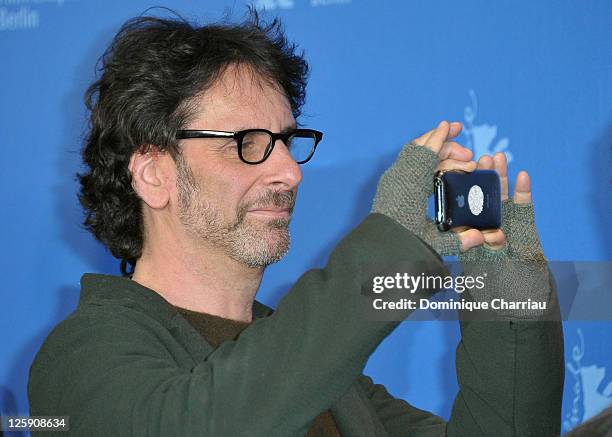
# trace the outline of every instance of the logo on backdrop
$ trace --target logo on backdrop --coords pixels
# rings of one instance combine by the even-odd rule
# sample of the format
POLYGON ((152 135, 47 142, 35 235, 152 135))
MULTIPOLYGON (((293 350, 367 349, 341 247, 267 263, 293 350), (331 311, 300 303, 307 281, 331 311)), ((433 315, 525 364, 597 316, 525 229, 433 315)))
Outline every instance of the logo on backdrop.
MULTIPOLYGON (((257 0, 255 3, 256 8, 259 9, 271 10, 278 9, 290 9, 294 8, 297 2, 296 0, 257 0)), ((352 0, 307 0, 308 5, 314 7, 323 6, 327 6, 341 4, 348 4, 352 2, 352 0)))
POLYGON ((0 0, 0 31, 23 30, 29 30, 39 28, 41 21, 41 6, 46 5, 64 6, 65 0, 0 0))
POLYGON ((484 155, 492 155, 498 152, 505 152, 509 164, 513 159, 512 154, 508 148, 509 144, 509 139, 505 137, 496 140, 497 132, 498 129, 496 125, 491 125, 486 123, 480 124, 475 124, 478 111, 478 103, 476 93, 471 89, 469 93, 471 100, 471 106, 466 106, 464 110, 464 117, 465 121, 464 126, 463 133, 467 138, 466 146, 470 148, 474 154, 474 161, 484 155))
POLYGON ((573 399, 572 405, 563 422, 564 431, 569 431, 577 425, 596 415, 604 409, 612 405, 612 382, 610 382, 600 391, 599 387, 605 379, 606 369, 597 365, 583 366, 582 361, 585 350, 584 337, 581 329, 577 329, 578 343, 572 347, 572 359, 566 363, 567 368, 574 379, 574 383, 572 387, 573 399))
POLYGON ((295 0, 257 0, 255 4, 256 9, 264 9, 268 10, 279 9, 292 9, 295 5, 295 0))

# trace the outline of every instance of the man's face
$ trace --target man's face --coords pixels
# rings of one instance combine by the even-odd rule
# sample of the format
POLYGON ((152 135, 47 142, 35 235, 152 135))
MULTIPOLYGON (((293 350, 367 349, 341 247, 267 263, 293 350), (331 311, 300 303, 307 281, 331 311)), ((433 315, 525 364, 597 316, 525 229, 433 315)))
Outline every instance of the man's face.
MULTIPOLYGON (((277 141, 271 155, 262 164, 250 165, 239 160, 235 140, 216 139, 183 139, 181 146, 182 155, 177 160, 177 194, 179 219, 189 235, 196 239, 196 244, 210 245, 222 250, 233 259, 255 268, 264 267, 282 258, 289 249, 290 239, 288 227, 302 173, 282 141, 277 141)), ((234 131, 252 128, 264 128, 276 133, 296 125, 288 99, 279 91, 243 68, 230 67, 218 82, 198 99, 199 110, 186 128, 192 129, 234 131)))

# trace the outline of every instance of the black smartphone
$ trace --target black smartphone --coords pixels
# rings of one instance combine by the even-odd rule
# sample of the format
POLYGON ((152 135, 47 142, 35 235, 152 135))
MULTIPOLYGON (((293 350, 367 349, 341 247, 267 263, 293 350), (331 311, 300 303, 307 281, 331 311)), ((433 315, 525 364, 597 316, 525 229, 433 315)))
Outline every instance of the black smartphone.
POLYGON ((436 173, 434 180, 435 214, 435 221, 439 231, 448 231, 451 227, 462 226, 467 226, 478 229, 495 229, 501 227, 501 192, 499 176, 495 170, 476 170, 472 172, 466 172, 455 170, 443 170, 436 173))

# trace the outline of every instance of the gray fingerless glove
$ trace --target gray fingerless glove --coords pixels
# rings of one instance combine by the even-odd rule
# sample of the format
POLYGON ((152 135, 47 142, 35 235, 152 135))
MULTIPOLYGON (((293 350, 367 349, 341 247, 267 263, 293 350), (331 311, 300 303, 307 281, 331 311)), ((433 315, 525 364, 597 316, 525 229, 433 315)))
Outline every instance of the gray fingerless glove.
POLYGON ((438 156, 428 148, 410 143, 402 149, 393 165, 384 173, 379 181, 371 212, 383 214, 393 219, 428 243, 439 255, 457 255, 460 251, 461 243, 455 232, 440 232, 431 219, 427 218, 427 204, 428 198, 433 191, 433 177, 438 161, 438 156))
POLYGON ((475 276, 486 274, 485 287, 481 290, 471 289, 468 293, 470 298, 477 301, 490 301, 495 298, 501 298, 509 302, 526 302, 529 298, 534 302, 547 302, 547 309, 533 309, 525 308, 497 310, 497 314, 504 318, 519 319, 536 319, 551 310, 552 298, 551 278, 535 226, 533 204, 516 204, 510 198, 502 203, 502 229, 506 235, 506 246, 499 250, 492 250, 480 245, 458 255, 463 266, 465 274, 475 276))

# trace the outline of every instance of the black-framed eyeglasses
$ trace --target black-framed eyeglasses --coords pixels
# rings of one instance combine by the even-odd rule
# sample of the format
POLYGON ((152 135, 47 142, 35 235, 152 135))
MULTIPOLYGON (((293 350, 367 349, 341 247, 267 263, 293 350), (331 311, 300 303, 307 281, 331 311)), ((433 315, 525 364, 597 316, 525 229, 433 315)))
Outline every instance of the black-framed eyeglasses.
POLYGON ((273 150, 277 140, 282 140, 288 149, 289 153, 298 164, 303 164, 309 161, 313 156, 317 146, 322 139, 323 133, 319 131, 311 129, 295 129, 285 133, 274 133, 265 129, 248 129, 234 132, 228 131, 204 130, 178 130, 176 139, 208 138, 231 138, 236 141, 239 158, 244 162, 248 164, 259 164, 265 161, 269 157, 273 150))

